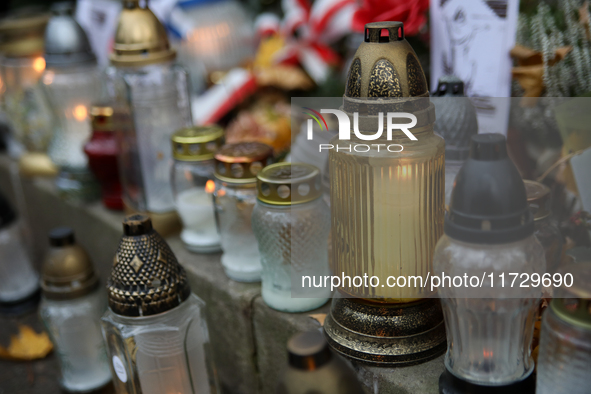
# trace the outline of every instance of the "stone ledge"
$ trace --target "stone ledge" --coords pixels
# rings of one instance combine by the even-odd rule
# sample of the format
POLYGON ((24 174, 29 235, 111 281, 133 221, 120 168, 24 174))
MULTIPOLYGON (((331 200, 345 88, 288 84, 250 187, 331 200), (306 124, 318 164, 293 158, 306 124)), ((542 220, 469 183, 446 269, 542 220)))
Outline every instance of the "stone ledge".
MULTIPOLYGON (((213 348, 222 392, 236 394, 274 393, 282 367, 287 361, 286 342, 291 335, 300 330, 319 328, 320 324, 308 315, 315 313, 328 313, 329 303, 318 309, 307 313, 289 314, 273 310, 265 305, 260 295, 260 285, 233 282, 225 276, 220 261, 220 254, 201 255, 188 252, 183 246, 179 237, 166 238, 178 260, 187 270, 193 292, 206 302, 211 343, 213 348)), ((78 242, 86 248, 92 258, 103 283, 105 283, 110 271, 114 254, 122 232, 121 224, 124 214, 107 210, 99 203, 77 205, 60 200, 51 179, 21 179, 24 204, 17 204, 17 199, 9 169, 15 165, 7 156, 0 156, 0 189, 16 207, 25 207, 31 230, 32 254, 38 269, 47 248, 47 233, 51 228, 61 225, 71 226, 75 231, 78 242)), ((359 377, 367 386, 367 393, 396 394, 409 393, 434 394, 438 392, 438 378, 443 369, 443 357, 418 366, 392 369, 353 365, 359 377)))

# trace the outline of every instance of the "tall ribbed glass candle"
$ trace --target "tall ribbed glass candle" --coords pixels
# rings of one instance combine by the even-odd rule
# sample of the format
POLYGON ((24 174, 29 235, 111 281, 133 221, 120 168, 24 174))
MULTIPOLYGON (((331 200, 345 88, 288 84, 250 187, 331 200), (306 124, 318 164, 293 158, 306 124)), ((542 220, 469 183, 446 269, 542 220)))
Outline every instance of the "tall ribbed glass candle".
MULTIPOLYGON (((388 276, 421 276, 425 278, 432 269, 432 258, 435 245, 443 230, 444 204, 444 142, 442 138, 434 134, 432 125, 412 131, 418 141, 411 141, 403 134, 388 141, 384 138, 373 141, 363 141, 352 135, 351 140, 340 140, 336 138, 331 142, 335 147, 329 153, 331 187, 332 237, 332 267, 334 275, 359 276, 378 276, 382 285, 388 276), (386 145, 401 144, 403 151, 396 153, 388 151, 386 145), (355 152, 355 144, 369 145, 370 150, 366 152, 355 152)), ((360 288, 352 286, 344 286, 339 289, 355 297, 378 299, 385 302, 407 302, 426 296, 428 289, 417 287, 390 287, 360 288)), ((398 146, 390 150, 400 150, 398 146)))

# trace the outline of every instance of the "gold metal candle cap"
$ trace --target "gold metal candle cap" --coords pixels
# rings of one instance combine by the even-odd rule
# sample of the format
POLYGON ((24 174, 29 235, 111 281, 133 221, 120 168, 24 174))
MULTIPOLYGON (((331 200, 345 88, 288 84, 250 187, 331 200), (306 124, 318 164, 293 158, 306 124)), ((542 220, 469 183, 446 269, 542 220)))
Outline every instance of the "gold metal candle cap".
POLYGON ((113 264, 111 275, 108 281, 109 301, 109 306, 114 313, 126 316, 146 316, 165 312, 181 304, 191 293, 186 274, 168 245, 165 241, 152 227, 151 221, 146 215, 129 215, 123 222, 124 234, 120 242, 113 264))
POLYGON ((45 29, 50 17, 50 14, 32 13, 15 13, 0 20, 0 53, 12 57, 23 57, 37 55, 42 55, 44 48, 44 37, 45 29))
POLYGON ((50 231, 49 235, 49 239, 51 247, 45 258, 43 266, 41 285, 44 296, 49 299, 61 300, 77 298, 85 295, 97 288, 99 282, 89 257, 85 250, 79 245, 75 243, 75 239, 73 229, 66 227, 59 227, 50 231))
POLYGON ((365 25, 365 36, 364 41, 359 47, 353 58, 348 75, 345 96, 355 98, 385 97, 389 98, 410 97, 428 97, 427 82, 423 70, 413 49, 405 39, 403 22, 376 22, 365 25), (382 31, 388 31, 388 36, 381 36, 382 31))
POLYGON ((257 142, 242 142, 244 143, 228 144, 224 145, 214 156, 216 161, 215 176, 219 180, 232 183, 249 183, 256 182, 257 174, 266 166, 272 163, 273 157, 273 149, 269 146, 265 144, 257 142))
POLYGON ((550 306, 553 310, 561 319, 570 324, 586 330, 591 331, 591 262, 580 262, 580 263, 565 265, 559 272, 563 278, 562 285, 555 293, 555 297, 551 302, 550 306), (567 286, 567 282, 572 285, 567 286))
POLYGON ((111 132, 114 131, 113 108, 109 106, 105 105, 96 105, 91 107, 90 114, 92 125, 92 129, 96 131, 107 131, 111 132))
POLYGON ((524 180, 527 197, 527 202, 530 210, 534 216, 535 221, 543 219, 549 216, 551 213, 550 204, 551 206, 551 190, 545 185, 536 181, 524 180))
POLYGON ((115 66, 130 67, 137 67, 157 63, 161 63, 171 61, 176 58, 176 51, 170 46, 165 28, 151 10, 147 7, 141 8, 139 4, 139 0, 123 0, 123 9, 121 13, 115 37, 113 52, 110 57, 111 63, 115 66))
POLYGON ((224 131, 220 126, 214 125, 209 126, 196 126, 179 130, 173 134, 171 138, 173 157, 178 160, 185 161, 200 161, 213 159, 214 155, 223 144, 224 131))
POLYGON ((284 206, 305 203, 316 199, 322 197, 321 182, 321 177, 319 169, 313 165, 302 163, 292 163, 287 162, 270 165, 266 167, 259 173, 257 177, 258 199, 267 204, 284 206))

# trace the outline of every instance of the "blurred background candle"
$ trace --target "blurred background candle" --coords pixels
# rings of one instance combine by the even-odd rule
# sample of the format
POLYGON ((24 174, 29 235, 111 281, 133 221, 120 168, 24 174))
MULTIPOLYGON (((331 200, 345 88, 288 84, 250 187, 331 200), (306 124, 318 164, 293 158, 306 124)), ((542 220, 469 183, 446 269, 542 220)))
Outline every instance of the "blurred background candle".
POLYGON ((91 134, 90 107, 100 94, 99 73, 96 60, 84 31, 73 17, 73 5, 69 3, 57 3, 51 8, 54 14, 48 24, 45 35, 45 53, 46 69, 41 79, 48 101, 52 107, 54 134, 49 150, 50 158, 61 169, 55 184, 64 198, 75 201, 91 201, 99 197, 99 188, 88 168, 88 160, 82 149, 91 134))
POLYGON ((464 161, 468 158, 470 142, 470 137, 478 133, 478 123, 476 110, 469 98, 464 95, 464 82, 455 76, 444 76, 439 79, 437 89, 433 94, 431 99, 436 111, 436 119, 433 130, 445 140, 445 205, 449 206, 454 181, 464 161))
POLYGON ((172 152, 174 159, 171 180, 177 210, 183 223, 183 229, 180 236, 185 245, 190 251, 206 253, 220 251, 220 237, 216 226, 213 201, 213 194, 215 187, 213 179, 214 167, 214 154, 222 144, 224 132, 219 126, 202 126, 182 129, 174 133, 172 137, 172 152))
POLYGON ((21 164, 29 175, 37 175, 54 176, 57 170, 46 156, 47 149, 53 133, 51 125, 52 114, 48 104, 43 95, 38 82, 46 67, 46 63, 43 54, 45 28, 49 19, 49 15, 43 14, 23 12, 8 16, 0 20, 0 94, 4 111, 8 119, 11 130, 11 136, 8 141, 8 149, 11 156, 20 158, 21 164))
POLYGON ((546 273, 555 273, 561 261, 563 249, 563 237, 560 230, 554 222, 552 217, 551 206, 552 199, 551 191, 548 187, 541 183, 529 180, 524 180, 527 195, 528 205, 534 217, 535 236, 543 247, 545 252, 546 266, 546 273))
POLYGON ((170 138, 173 132, 192 125, 192 120, 189 96, 188 75, 184 69, 175 63, 176 51, 170 47, 165 28, 146 4, 143 8, 138 0, 125 2, 120 16, 111 58, 111 67, 107 73, 109 80, 108 92, 115 111, 131 118, 130 126, 121 132, 120 151, 120 163, 125 205, 129 211, 146 212, 153 216, 157 228, 161 228, 156 216, 163 222, 162 227, 175 227, 178 223, 170 180, 170 165, 172 158, 170 147, 170 138))
MULTIPOLYGON (((18 312, 22 309, 19 304, 23 305, 24 310, 28 309, 27 300, 33 298, 39 288, 39 276, 33 267, 30 259, 26 251, 26 246, 22 239, 21 228, 21 223, 17 219, 16 213, 5 198, 0 192, 0 312, 6 313, 13 312, 18 312)), ((37 304, 33 301, 33 307, 37 304)))
POLYGON ((290 338, 287 344, 288 360, 288 365, 284 370, 275 394, 360 394, 364 392, 361 385, 355 378, 355 371, 337 355, 332 353, 324 337, 319 330, 296 333, 290 338))
POLYGON ((205 1, 181 0, 171 12, 169 25, 173 35, 181 38, 179 45, 179 60, 189 71, 193 91, 197 93, 203 90, 209 82, 218 82, 225 73, 235 67, 243 66, 255 53, 255 39, 253 22, 244 6, 239 2, 231 0, 209 0, 205 1))
POLYGON ((542 320, 542 327, 537 365, 537 394, 583 394, 589 392, 589 378, 591 374, 591 262, 583 262, 565 266, 558 272, 561 276, 560 287, 555 293, 555 297, 545 311, 542 320))
POLYGON ((63 388, 70 392, 86 392, 105 386, 111 379, 110 372, 100 326, 100 319, 107 306, 106 295, 98 280, 89 257, 84 249, 76 243, 72 229, 61 226, 50 231, 49 238, 51 246, 45 258, 41 283, 43 292, 40 314, 57 351, 61 374, 60 381, 63 388))
POLYGON ((92 121, 92 133, 91 137, 84 147, 84 151, 88 158, 88 163, 91 170, 94 175, 100 183, 102 190, 102 199, 103 203, 107 208, 115 210, 123 210, 122 190, 119 176, 118 157, 119 152, 116 131, 116 118, 112 107, 103 105, 96 105, 91 107, 90 114, 92 121))

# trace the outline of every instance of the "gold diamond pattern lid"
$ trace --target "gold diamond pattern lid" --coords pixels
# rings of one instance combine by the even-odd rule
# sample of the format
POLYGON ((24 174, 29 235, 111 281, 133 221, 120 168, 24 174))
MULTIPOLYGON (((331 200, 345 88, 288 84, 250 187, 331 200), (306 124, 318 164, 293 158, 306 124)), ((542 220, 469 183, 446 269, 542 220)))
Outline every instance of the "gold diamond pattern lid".
POLYGON ((214 177, 222 181, 232 183, 255 183, 257 175, 263 168, 273 162, 273 149, 268 145, 258 142, 244 142, 240 143, 230 144, 223 145, 215 155, 216 164, 214 177))
POLYGON ((268 204, 286 206, 300 204, 312 201, 322 196, 321 178, 319 169, 311 164, 284 162, 271 165, 264 168, 257 176, 258 198, 260 201, 268 204))
POLYGON ((114 42, 113 51, 110 58, 113 65, 123 67, 138 67, 150 64, 167 62, 176 59, 176 51, 170 46, 165 28, 155 15, 146 5, 144 8, 140 7, 139 0, 123 0, 123 9, 120 16, 114 42))
POLYGON ((191 292, 186 273, 165 241, 152 227, 151 220, 145 215, 130 215, 123 222, 124 233, 115 256, 111 273, 108 283, 109 299, 109 306, 114 313, 126 316, 146 316, 165 312, 179 305, 189 296, 191 292))

